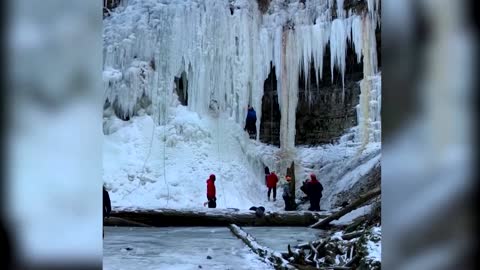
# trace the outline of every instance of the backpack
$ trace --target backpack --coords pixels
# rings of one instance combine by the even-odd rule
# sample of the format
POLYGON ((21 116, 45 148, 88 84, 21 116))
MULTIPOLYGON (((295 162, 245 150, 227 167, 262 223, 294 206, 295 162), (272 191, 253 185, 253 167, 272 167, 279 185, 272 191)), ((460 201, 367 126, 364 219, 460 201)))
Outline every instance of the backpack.
POLYGON ((285 198, 289 198, 291 197, 290 186, 289 184, 285 184, 283 188, 283 192, 282 196, 285 200, 285 198))

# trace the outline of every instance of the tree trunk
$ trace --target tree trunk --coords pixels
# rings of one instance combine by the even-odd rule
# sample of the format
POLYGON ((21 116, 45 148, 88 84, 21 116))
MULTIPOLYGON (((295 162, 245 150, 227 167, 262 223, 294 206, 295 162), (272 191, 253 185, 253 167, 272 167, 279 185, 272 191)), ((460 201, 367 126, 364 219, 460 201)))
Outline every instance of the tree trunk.
POLYGON ((253 211, 239 211, 224 209, 210 209, 188 210, 158 209, 160 210, 124 210, 111 213, 112 218, 105 220, 105 226, 136 226, 135 223, 156 227, 177 226, 227 226, 230 224, 237 224, 241 226, 308 226, 315 223, 320 219, 326 217, 326 215, 308 211, 283 212, 267 212, 261 217, 257 217, 253 211), (121 222, 113 218, 119 218, 130 222, 121 222))
POLYGON ((261 257, 267 259, 274 265, 276 269, 296 269, 287 262, 282 256, 281 254, 261 245, 256 241, 254 237, 247 233, 236 225, 232 224, 228 226, 232 233, 240 239, 254 252, 261 257))
POLYGON ((312 228, 322 228, 329 224, 331 221, 336 220, 340 218, 346 214, 356 209, 366 202, 375 197, 381 194, 381 190, 380 187, 379 187, 363 195, 351 204, 344 208, 338 212, 316 223, 310 226, 312 228))
POLYGON ((295 199, 295 182, 296 184, 295 175, 294 162, 292 161, 290 168, 287 168, 287 176, 290 176, 291 178, 290 185, 289 183, 290 189, 291 195, 292 195, 290 199, 290 204, 293 208, 294 210, 297 207, 295 199))

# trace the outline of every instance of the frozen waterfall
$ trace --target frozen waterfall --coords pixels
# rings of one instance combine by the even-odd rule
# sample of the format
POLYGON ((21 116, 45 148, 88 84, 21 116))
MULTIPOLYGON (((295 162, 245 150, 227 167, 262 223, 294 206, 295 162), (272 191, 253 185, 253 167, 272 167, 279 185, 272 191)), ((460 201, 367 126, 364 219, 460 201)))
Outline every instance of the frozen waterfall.
MULTIPOLYGON (((368 11, 360 15, 344 9, 344 0, 307 0, 304 4, 297 1, 272 0, 268 13, 260 14, 256 1, 236 0, 231 1, 209 0, 162 0, 155 1, 129 0, 115 10, 112 15, 104 20, 104 73, 105 99, 112 103, 124 116, 133 116, 139 108, 139 100, 144 96, 152 102, 147 109, 158 124, 165 124, 168 118, 170 105, 176 97, 174 87, 174 78, 185 72, 188 83, 188 109, 203 114, 207 113, 211 102, 215 101, 221 111, 228 112, 231 118, 243 126, 248 103, 257 109, 257 118, 261 119, 263 84, 269 73, 271 63, 276 67, 281 123, 280 143, 282 148, 290 149, 295 147, 295 116, 298 100, 298 83, 300 71, 304 72, 305 79, 314 76, 318 79, 328 79, 322 77, 324 53, 329 45, 331 56, 332 80, 334 67, 340 72, 344 81, 346 66, 345 61, 348 41, 354 45, 358 63, 363 57, 365 78, 362 82, 360 102, 358 108, 359 134, 368 140, 379 140, 380 83, 377 68, 375 30, 378 20, 379 1, 368 0, 368 11), (315 74, 310 74, 310 66, 313 62, 315 74)), ((259 131, 260 121, 256 123, 259 131)))

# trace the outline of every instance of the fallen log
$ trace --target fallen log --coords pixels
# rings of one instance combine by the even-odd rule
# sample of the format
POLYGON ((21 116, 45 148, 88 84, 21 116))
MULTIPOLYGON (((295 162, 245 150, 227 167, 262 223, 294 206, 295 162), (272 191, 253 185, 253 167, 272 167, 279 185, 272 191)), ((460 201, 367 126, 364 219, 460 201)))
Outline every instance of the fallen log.
POLYGON ((320 269, 331 270, 346 270, 353 269, 350 267, 336 266, 332 266, 318 267, 318 268, 313 266, 307 265, 294 264, 294 266, 298 268, 300 270, 316 270, 320 269))
POLYGON ((359 217, 358 218, 354 220, 354 222, 347 227, 345 228, 345 232, 350 233, 357 229, 360 225, 367 221, 367 215, 359 217))
POLYGON ((297 269, 288 263, 289 262, 284 259, 281 254, 261 245, 256 241, 254 237, 247 233, 239 227, 237 225, 231 224, 229 227, 233 234, 243 241, 252 251, 261 257, 266 259, 272 263, 276 269, 297 269))
POLYGON ((316 248, 310 243, 311 250, 313 251, 315 255, 314 256, 313 260, 315 263, 317 268, 319 267, 319 263, 318 258, 319 260, 319 254, 317 250, 317 248, 316 248))
POLYGON ((104 220, 104 226, 108 226, 125 227, 152 227, 152 226, 142 223, 129 220, 122 218, 114 217, 110 217, 105 219, 104 220))
POLYGON ((340 218, 350 212, 356 209, 373 198, 381 194, 381 190, 380 187, 378 187, 365 194, 361 195, 360 198, 359 198, 346 207, 341 210, 322 220, 310 226, 312 228, 323 228, 331 222, 331 221, 336 220, 340 218))
MULTIPOLYGON (((230 224, 237 224, 241 226, 300 226, 305 227, 310 225, 327 216, 321 213, 306 211, 297 211, 267 212, 261 217, 256 216, 255 212, 247 210, 242 211, 227 209, 201 209, 195 210, 173 209, 141 210, 133 210, 128 209, 112 212, 110 217, 115 217, 156 227, 179 226, 227 226, 230 224)), ((116 226, 134 226, 130 224, 123 223, 114 225, 116 226)), ((109 223, 106 226, 115 226, 109 223)))
MULTIPOLYGON (((308 243, 304 243, 293 246, 296 248, 300 248, 304 249, 306 248, 310 248, 310 243, 309 241, 308 243)), ((314 245, 318 245, 322 243, 324 241, 320 240, 316 240, 312 242, 311 243, 314 245)))
POLYGON ((337 266, 328 266, 324 267, 321 267, 317 269, 333 270, 347 270, 351 269, 351 267, 337 266))

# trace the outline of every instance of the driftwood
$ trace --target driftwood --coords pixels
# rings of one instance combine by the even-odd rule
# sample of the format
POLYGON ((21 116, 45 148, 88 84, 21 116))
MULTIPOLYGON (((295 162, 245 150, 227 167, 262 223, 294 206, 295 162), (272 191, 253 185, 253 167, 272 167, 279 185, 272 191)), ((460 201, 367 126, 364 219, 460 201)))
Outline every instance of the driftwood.
POLYGON ((345 240, 349 240, 359 237, 365 233, 364 231, 356 231, 358 232, 354 232, 345 234, 342 235, 342 239, 345 240))
POLYGON ((313 261, 316 265, 317 269, 319 267, 319 263, 318 261, 319 257, 318 248, 316 248, 310 243, 311 250, 313 251, 315 255, 314 256, 313 261))
POLYGON ((312 266, 308 265, 292 264, 300 270, 314 270, 319 269, 332 270, 346 270, 353 269, 349 267, 335 266, 317 267, 319 268, 312 266))
MULTIPOLYGON (((304 243, 296 245, 295 248, 309 248, 310 246, 310 241, 309 243, 304 243)), ((317 245, 323 242, 324 241, 318 240, 313 241, 311 242, 313 245, 317 245)))
POLYGON ((229 227, 233 234, 243 241, 252 251, 261 257, 266 259, 274 265, 276 269, 296 269, 291 265, 283 258, 281 254, 261 245, 256 241, 254 237, 247 233, 239 227, 237 225, 231 224, 229 227))
MULTIPOLYGON (((188 210, 160 209, 158 210, 124 210, 111 213, 111 217, 115 217, 150 226, 158 227, 175 226, 227 226, 230 224, 237 224, 241 226, 308 226, 316 222, 320 219, 326 217, 326 215, 308 211, 304 211, 266 212, 262 217, 257 217, 253 211, 241 211, 225 209, 210 209, 188 210)), ((119 223, 115 224, 107 222, 106 226, 134 226, 134 223, 119 223)))
POLYGON ((346 227, 345 230, 346 233, 350 233, 356 230, 361 224, 365 223, 368 217, 369 216, 365 215, 360 217, 359 217, 355 219, 353 223, 346 227))
POLYGON ((381 194, 381 190, 380 187, 379 187, 367 193, 362 195, 355 201, 346 207, 334 214, 310 226, 312 228, 322 228, 329 224, 331 221, 336 220, 340 218, 350 212, 356 209, 373 198, 381 194))
POLYGON ((349 262, 344 265, 347 267, 349 267, 354 266, 352 265, 360 261, 361 258, 359 254, 356 254, 349 262))

